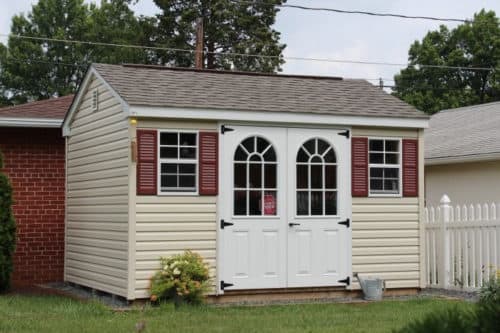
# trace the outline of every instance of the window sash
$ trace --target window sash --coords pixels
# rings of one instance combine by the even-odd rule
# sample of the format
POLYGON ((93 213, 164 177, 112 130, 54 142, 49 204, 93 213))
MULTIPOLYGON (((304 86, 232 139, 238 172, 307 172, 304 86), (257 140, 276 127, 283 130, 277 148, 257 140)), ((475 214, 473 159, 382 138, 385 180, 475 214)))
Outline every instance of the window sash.
POLYGON ((402 192, 402 139, 386 138, 369 138, 368 147, 368 178, 369 193, 370 195, 393 196, 400 196, 402 192), (386 180, 390 181, 395 180, 397 181, 397 190, 391 190, 385 189, 385 182, 386 180), (372 154, 381 154, 383 157, 383 163, 370 163, 372 154), (393 177, 385 177, 385 169, 397 169, 397 178, 393 177), (387 159, 386 158, 387 155, 396 155, 398 159, 398 164, 386 163, 387 159), (397 142, 398 151, 386 150, 387 142, 397 142), (372 150, 371 147, 373 141, 382 141, 382 150, 372 150), (372 180, 381 180, 382 189, 372 189, 372 180), (381 169, 383 174, 379 177, 371 177, 372 169, 381 169))
POLYGON ((184 194, 198 194, 199 176, 199 135, 198 131, 170 130, 160 130, 158 133, 158 168, 157 172, 158 176, 158 190, 159 194, 168 194, 172 195, 177 193, 184 194), (180 177, 185 176, 190 177, 194 177, 194 186, 166 186, 162 184, 162 176, 176 176, 176 184, 179 185, 180 181, 180 177), (166 133, 173 133, 178 135, 177 145, 167 144, 161 144, 161 136, 166 133), (183 134, 195 134, 196 145, 182 145, 180 141, 180 136, 183 134), (161 148, 174 148, 178 149, 177 157, 161 158, 161 148), (196 152, 195 154, 195 158, 184 158, 180 157, 180 150, 184 148, 194 148, 196 152), (180 173, 178 166, 182 164, 194 165, 194 173, 180 173), (178 167, 176 172, 162 172, 162 166, 166 164, 174 164, 178 167))

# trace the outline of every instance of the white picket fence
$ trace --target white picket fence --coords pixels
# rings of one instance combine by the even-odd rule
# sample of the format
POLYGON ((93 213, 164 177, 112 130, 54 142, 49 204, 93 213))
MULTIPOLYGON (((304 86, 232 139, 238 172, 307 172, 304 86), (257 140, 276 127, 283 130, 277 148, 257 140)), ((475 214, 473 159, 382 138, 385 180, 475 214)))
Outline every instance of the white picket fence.
POLYGON ((448 289, 475 290, 481 287, 486 280, 495 275, 500 268, 500 203, 493 203, 458 205, 452 206, 449 196, 443 195, 439 207, 429 207, 425 209, 425 245, 427 286, 448 289))

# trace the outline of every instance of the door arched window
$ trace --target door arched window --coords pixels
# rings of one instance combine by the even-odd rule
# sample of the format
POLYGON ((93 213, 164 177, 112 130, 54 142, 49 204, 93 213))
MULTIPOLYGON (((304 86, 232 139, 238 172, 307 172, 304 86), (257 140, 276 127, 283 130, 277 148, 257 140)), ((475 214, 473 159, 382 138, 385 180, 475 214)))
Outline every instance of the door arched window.
POLYGON ((296 214, 299 216, 332 216, 337 215, 337 161, 335 152, 333 146, 325 140, 318 138, 307 140, 298 150, 296 161, 296 214))
POLYGON ((270 216, 277 215, 277 158, 275 150, 271 143, 262 137, 252 136, 242 141, 236 149, 234 156, 234 178, 233 185, 234 191, 233 214, 239 216, 270 216))

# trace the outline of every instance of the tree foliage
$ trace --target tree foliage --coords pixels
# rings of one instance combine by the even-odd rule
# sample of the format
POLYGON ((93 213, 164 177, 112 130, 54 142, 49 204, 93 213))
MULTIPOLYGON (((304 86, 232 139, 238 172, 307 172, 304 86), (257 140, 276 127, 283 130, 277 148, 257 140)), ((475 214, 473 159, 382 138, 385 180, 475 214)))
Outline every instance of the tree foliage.
POLYGON ((282 52, 285 46, 279 42, 280 34, 271 27, 275 22, 277 6, 287 0, 269 0, 252 3, 229 0, 154 0, 161 13, 154 17, 137 17, 129 6, 138 0, 101 0, 99 6, 93 3, 89 5, 83 0, 40 0, 27 15, 20 14, 12 18, 11 36, 6 47, 0 43, 0 105, 15 104, 65 95, 75 91, 89 64, 93 62, 114 63, 135 63, 156 64, 189 67, 194 65, 195 31, 195 22, 198 17, 204 18, 204 40, 205 62, 207 68, 270 72, 278 71, 283 63, 282 52), (184 49, 188 52, 87 44, 54 41, 50 39, 81 41, 184 49), (269 58, 214 55, 219 52, 248 53, 269 56, 269 58), (38 39, 15 38, 15 35, 31 36, 38 39))
POLYGON ((442 25, 439 30, 430 32, 420 41, 414 41, 409 50, 409 66, 395 76, 396 85, 395 90, 395 95, 418 108, 431 114, 443 109, 477 104, 500 100, 500 78, 498 72, 500 68, 500 26, 499 19, 493 11, 482 11, 474 15, 474 19, 451 30, 442 25), (443 68, 418 67, 418 64, 469 67, 479 67, 496 69, 493 71, 456 70, 443 68))
POLYGON ((8 97, 12 104, 69 94, 75 91, 84 74, 89 63, 96 62, 118 63, 123 62, 140 62, 145 56, 143 50, 54 41, 48 39, 87 41, 97 41, 106 43, 129 44, 138 44, 143 38, 139 21, 128 6, 131 0, 101 0, 100 6, 84 4, 84 0, 40 0, 27 15, 20 14, 12 18, 11 36, 8 41, 8 48, 4 55, 0 57, 0 90, 0 94, 8 97), (42 39, 26 39, 16 38, 15 35, 31 36, 42 39))
MULTIPOLYGON (((150 35, 150 42, 156 45, 180 49, 194 50, 196 38, 196 22, 197 18, 203 18, 204 36, 204 63, 206 68, 213 69, 231 69, 247 71, 272 72, 279 71, 284 62, 282 55, 285 45, 280 43, 280 33, 272 28, 278 11, 277 5, 284 3, 287 0, 271 0, 250 2, 246 1, 224 0, 155 0, 156 5, 160 8, 161 12, 152 22, 154 27, 154 33, 150 35), (221 53, 244 53, 261 55, 267 58, 253 57, 215 55, 221 53)), ((193 54, 189 52, 176 52, 164 51, 155 53, 151 61, 156 63, 187 67, 193 66, 194 60, 193 54)))
POLYGON ((12 189, 9 180, 6 175, 1 172, 3 165, 3 157, 0 151, 0 292, 4 292, 10 288, 10 279, 13 268, 13 256, 15 248, 16 232, 14 217, 12 211, 12 189))

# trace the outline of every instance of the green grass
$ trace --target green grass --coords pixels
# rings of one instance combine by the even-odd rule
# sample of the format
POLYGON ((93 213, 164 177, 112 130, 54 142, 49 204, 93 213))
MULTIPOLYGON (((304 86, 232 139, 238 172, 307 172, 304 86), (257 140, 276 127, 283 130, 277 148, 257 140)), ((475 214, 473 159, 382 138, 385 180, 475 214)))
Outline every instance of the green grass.
POLYGON ((104 333, 119 332, 135 332, 135 324, 143 319, 146 323, 146 332, 260 332, 292 332, 296 333, 315 332, 390 332, 416 319, 422 318, 425 314, 455 307, 468 309, 473 307, 469 303, 434 299, 418 299, 406 301, 386 301, 374 303, 340 304, 306 304, 250 307, 212 307, 208 306, 194 307, 185 306, 178 309, 169 304, 153 308, 148 307, 143 311, 137 309, 127 312, 115 312, 98 303, 92 302, 85 303, 65 298, 52 296, 2 296, 0 300, 0 332, 100 332, 104 333))

